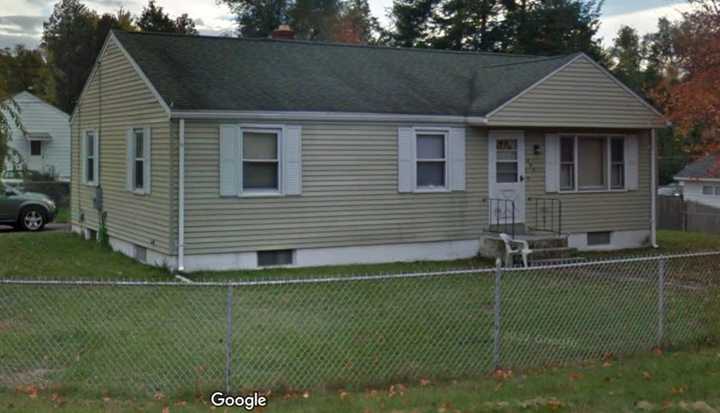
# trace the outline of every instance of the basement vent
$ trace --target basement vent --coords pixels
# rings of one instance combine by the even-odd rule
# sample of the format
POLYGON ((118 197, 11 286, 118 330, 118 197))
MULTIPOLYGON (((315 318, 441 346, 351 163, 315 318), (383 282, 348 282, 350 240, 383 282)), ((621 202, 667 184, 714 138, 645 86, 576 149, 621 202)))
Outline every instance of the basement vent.
POLYGON ((97 231, 96 231, 92 229, 86 229, 85 232, 85 236, 86 240, 98 240, 97 231))
POLYGON ((263 267, 272 266, 293 265, 293 250, 274 250, 272 251, 259 251, 257 254, 258 266, 263 267))
POLYGON ((137 245, 135 245, 135 249, 134 258, 139 261, 143 263, 145 263, 147 259, 147 248, 137 245))
POLYGON ((588 232, 587 235, 587 246, 592 246, 611 245, 611 232, 588 232))

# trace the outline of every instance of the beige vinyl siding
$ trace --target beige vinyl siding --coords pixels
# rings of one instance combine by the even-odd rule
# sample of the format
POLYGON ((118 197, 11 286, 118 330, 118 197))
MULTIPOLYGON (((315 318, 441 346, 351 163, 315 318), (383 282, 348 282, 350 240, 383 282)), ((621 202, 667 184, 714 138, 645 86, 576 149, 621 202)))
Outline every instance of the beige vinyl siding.
POLYGON ((587 58, 583 56, 489 117, 489 126, 508 126, 582 127, 603 128, 639 128, 664 127, 663 119, 615 81, 587 58))
POLYGON ((467 191, 447 193, 398 193, 397 127, 410 125, 353 124, 349 123, 302 124, 302 150, 303 192, 301 196, 246 198, 220 198, 219 193, 219 125, 231 122, 213 121, 186 121, 186 254, 200 254, 275 249, 384 244, 410 242, 476 239, 486 225, 487 208, 482 202, 487 193, 487 146, 486 133, 478 129, 467 129, 467 191))
POLYGON ((100 148, 99 165, 99 178, 104 194, 104 210, 107 214, 107 229, 110 236, 168 254, 173 254, 175 248, 171 241, 174 237, 171 215, 171 169, 176 167, 174 158, 171 158, 170 122, 166 112, 114 41, 110 40, 105 52, 100 58, 101 63, 82 98, 72 124, 72 223, 84 227, 97 230, 100 215, 93 207, 94 187, 83 184, 82 179, 80 136, 88 129, 98 130, 100 148), (151 195, 135 195, 126 189, 126 130, 131 127, 151 127, 152 144, 151 155, 151 195), (79 219, 84 214, 84 223, 79 219))
MULTIPOLYGON (((650 230, 650 142, 649 131, 626 131, 640 138, 639 152, 640 184, 638 190, 623 192, 571 193, 545 193, 545 161, 544 156, 545 134, 563 132, 604 133, 604 130, 543 130, 531 129, 526 131, 526 159, 527 193, 528 198, 555 198, 561 200, 563 213, 563 232, 573 233, 595 231, 617 231, 650 230), (541 147, 540 155, 534 155, 534 145, 541 147)), ((534 204, 528 200, 527 209, 527 222, 531 227, 534 223, 535 215, 534 204)), ((611 133, 619 133, 617 129, 611 133)))

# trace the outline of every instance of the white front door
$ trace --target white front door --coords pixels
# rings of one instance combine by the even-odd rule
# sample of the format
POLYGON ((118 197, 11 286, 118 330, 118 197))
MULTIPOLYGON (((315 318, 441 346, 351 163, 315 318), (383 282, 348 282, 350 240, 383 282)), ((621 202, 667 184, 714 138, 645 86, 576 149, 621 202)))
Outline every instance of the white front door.
POLYGON ((489 194, 491 199, 512 201, 514 202, 493 201, 489 202, 490 210, 490 224, 525 223, 526 197, 525 172, 525 137, 523 131, 491 131, 489 137, 489 194))
POLYGON ((30 154, 27 166, 29 170, 44 172, 45 143, 40 140, 32 140, 29 142, 30 150, 30 154))

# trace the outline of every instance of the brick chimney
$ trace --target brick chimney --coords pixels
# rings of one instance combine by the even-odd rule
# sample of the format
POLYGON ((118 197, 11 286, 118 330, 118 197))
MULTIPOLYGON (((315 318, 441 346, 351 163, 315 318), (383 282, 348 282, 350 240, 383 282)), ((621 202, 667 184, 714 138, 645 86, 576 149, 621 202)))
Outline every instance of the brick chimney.
POLYGON ((289 25, 285 24, 281 24, 279 27, 272 32, 271 37, 272 39, 289 40, 295 40, 295 32, 291 29, 289 25))

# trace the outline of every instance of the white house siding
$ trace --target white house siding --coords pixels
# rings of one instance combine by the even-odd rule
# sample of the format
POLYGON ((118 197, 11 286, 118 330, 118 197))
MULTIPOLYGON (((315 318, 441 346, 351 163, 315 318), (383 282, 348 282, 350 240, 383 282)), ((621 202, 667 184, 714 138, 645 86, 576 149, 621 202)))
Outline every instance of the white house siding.
MULTIPOLYGON (((70 155, 71 149, 69 115, 28 92, 23 92, 13 97, 20 109, 20 118, 23 126, 28 133, 48 133, 52 138, 48 141, 43 143, 44 159, 44 168, 38 172, 52 172, 61 179, 69 179, 71 174, 70 155)), ((14 122, 10 122, 12 126, 11 137, 8 143, 10 147, 18 151, 26 167, 30 156, 30 143, 19 128, 15 126, 14 122)))
POLYGON ((636 96, 621 86, 608 74, 601 69, 587 57, 582 56, 575 61, 490 116, 488 120, 490 125, 497 126, 524 127, 577 127, 600 128, 640 128, 663 127, 665 123, 661 116, 651 110, 636 96))
POLYGON ((720 208, 720 194, 707 195, 703 194, 703 187, 708 186, 712 187, 714 190, 720 187, 720 182, 716 181, 685 181, 682 183, 683 187, 683 195, 685 200, 699 203, 705 205, 717 208, 720 208))
POLYGON ((113 40, 100 57, 101 65, 91 80, 73 117, 72 132, 73 147, 72 156, 73 169, 72 190, 72 221, 74 228, 98 230, 99 214, 93 205, 96 188, 82 183, 80 137, 86 129, 98 129, 100 151, 99 160, 99 178, 103 193, 103 203, 108 233, 111 238, 149 249, 148 256, 153 251, 163 254, 175 254, 173 219, 171 217, 171 170, 176 167, 171 158, 170 123, 168 114, 113 40), (142 195, 129 192, 126 187, 127 161, 126 131, 132 127, 151 127, 151 193, 142 195))

